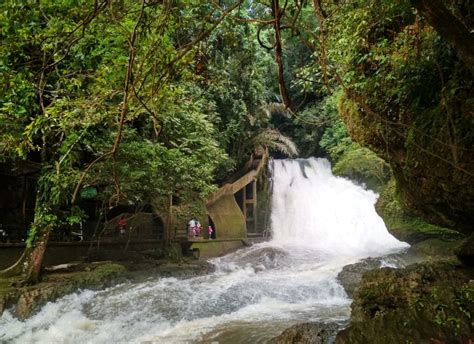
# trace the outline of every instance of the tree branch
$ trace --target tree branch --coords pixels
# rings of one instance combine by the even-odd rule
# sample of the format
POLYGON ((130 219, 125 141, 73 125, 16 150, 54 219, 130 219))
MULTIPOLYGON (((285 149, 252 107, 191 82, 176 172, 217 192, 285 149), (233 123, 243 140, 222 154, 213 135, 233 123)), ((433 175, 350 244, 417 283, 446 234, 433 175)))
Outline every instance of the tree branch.
POLYGON ((433 27, 454 49, 457 53, 459 57, 466 65, 473 74, 474 72, 474 34, 455 16, 451 12, 440 0, 410 0, 412 6, 416 8, 419 12, 433 27))
POLYGON ((275 59, 277 64, 278 72, 278 78, 280 94, 283 102, 286 108, 291 108, 291 102, 286 85, 284 79, 284 71, 282 57, 282 52, 281 31, 280 22, 282 14, 279 5, 279 0, 272 0, 272 13, 275 20, 274 24, 275 38, 275 59))

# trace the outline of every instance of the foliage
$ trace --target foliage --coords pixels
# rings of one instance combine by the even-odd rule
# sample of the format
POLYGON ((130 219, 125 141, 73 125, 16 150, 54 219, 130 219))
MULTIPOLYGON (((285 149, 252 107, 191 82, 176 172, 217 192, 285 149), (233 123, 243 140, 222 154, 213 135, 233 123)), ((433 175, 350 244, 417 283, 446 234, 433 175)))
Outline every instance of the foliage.
POLYGON ((135 204, 148 201, 153 197, 190 192, 201 198, 212 192, 215 169, 226 162, 227 157, 217 142, 214 128, 209 118, 215 115, 197 84, 199 77, 194 74, 191 40, 216 24, 210 21, 201 26, 194 19, 213 9, 206 5, 178 3, 179 11, 172 12, 164 5, 141 6, 139 2, 129 1, 118 3, 99 2, 95 5, 85 1, 43 2, 37 6, 21 1, 10 1, 0 4, 2 29, 0 62, 2 95, 0 101, 0 148, 2 159, 9 161, 24 159, 42 163, 38 183, 35 220, 28 240, 32 244, 38 233, 66 223, 76 223, 83 214, 70 204, 77 187, 93 185, 99 189, 99 197, 110 204, 124 201, 135 204), (132 69, 131 86, 124 86, 128 67, 132 69), (130 47, 134 35, 136 43, 130 47))

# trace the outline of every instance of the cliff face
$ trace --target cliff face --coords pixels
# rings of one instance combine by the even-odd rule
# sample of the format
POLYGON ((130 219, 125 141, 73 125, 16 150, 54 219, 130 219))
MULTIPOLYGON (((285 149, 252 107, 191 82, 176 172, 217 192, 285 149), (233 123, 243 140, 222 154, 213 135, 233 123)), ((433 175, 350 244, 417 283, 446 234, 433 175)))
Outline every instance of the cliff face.
MULTIPOLYGON (((367 42, 355 47, 367 55, 358 66, 353 66, 357 82, 346 89, 339 106, 339 111, 353 139, 362 145, 370 148, 390 164, 403 202, 412 210, 429 222, 468 233, 472 232, 474 219, 474 101, 473 75, 471 69, 459 56, 453 45, 430 26, 430 21, 417 15, 391 28, 375 28, 367 42), (382 64, 375 55, 382 53, 388 58, 382 64)), ((409 18, 415 13, 407 13, 400 11, 400 17, 409 18)), ((462 17, 462 11, 453 11, 462 17)))
POLYGON ((399 121, 394 128, 387 126, 381 130, 383 123, 375 121, 361 111, 354 111, 354 105, 347 99, 340 107, 343 118, 347 121, 351 135, 357 142, 369 147, 386 160, 391 166, 402 199, 409 208, 429 222, 463 231, 467 233, 471 232, 474 219, 474 185, 473 132, 474 100, 471 88, 468 93, 467 88, 457 96, 448 110, 437 114, 439 109, 417 113, 411 113, 405 121, 399 121), (456 135, 453 143, 446 139, 448 135, 456 135))

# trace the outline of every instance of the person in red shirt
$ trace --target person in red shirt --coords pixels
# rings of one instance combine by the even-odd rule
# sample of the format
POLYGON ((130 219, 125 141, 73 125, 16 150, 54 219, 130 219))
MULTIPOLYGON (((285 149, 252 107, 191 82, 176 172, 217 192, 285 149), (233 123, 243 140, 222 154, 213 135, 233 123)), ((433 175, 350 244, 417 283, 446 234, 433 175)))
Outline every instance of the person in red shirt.
POLYGON ((118 226, 119 234, 121 235, 125 235, 126 231, 126 220, 124 216, 122 215, 118 222, 118 226))

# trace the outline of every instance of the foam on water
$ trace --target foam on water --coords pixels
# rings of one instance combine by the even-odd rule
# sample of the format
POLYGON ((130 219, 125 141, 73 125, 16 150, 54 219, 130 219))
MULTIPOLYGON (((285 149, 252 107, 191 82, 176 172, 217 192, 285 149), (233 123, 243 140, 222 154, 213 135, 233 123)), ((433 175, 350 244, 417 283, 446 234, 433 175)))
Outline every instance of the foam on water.
POLYGON ((348 318, 350 301, 335 277, 342 267, 364 257, 385 254, 407 246, 390 236, 374 209, 376 195, 344 179, 333 177, 326 159, 274 161, 274 191, 272 201, 272 220, 273 240, 210 261, 216 266, 216 273, 186 279, 162 278, 146 282, 124 284, 101 291, 84 291, 67 296, 42 308, 40 312, 25 321, 18 321, 7 310, 0 319, 0 342, 27 343, 80 343, 143 342, 172 343, 211 341, 242 343, 254 343, 263 342, 276 335, 285 328, 299 322, 321 320, 342 320, 348 318))

